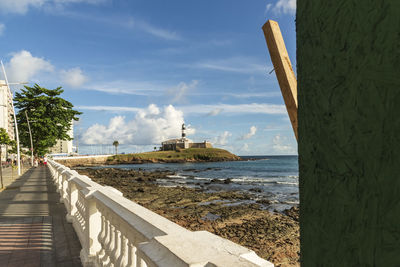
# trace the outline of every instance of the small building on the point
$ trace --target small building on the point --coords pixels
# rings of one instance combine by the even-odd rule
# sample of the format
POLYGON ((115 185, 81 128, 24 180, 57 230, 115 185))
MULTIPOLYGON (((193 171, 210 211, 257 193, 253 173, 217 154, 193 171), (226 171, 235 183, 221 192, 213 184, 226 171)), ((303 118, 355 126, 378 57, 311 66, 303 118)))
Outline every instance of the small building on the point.
POLYGON ((181 149, 194 148, 212 148, 212 146, 210 142, 206 141, 198 143, 193 143, 190 139, 186 138, 186 129, 185 124, 182 124, 182 133, 181 138, 175 139, 165 140, 167 141, 162 142, 162 145, 161 150, 165 151, 181 149))

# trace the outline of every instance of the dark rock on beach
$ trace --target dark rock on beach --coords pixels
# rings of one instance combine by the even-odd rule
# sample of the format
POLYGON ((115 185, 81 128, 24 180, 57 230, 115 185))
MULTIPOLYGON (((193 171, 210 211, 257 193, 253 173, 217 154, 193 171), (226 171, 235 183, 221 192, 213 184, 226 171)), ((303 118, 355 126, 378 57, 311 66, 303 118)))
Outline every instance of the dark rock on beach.
MULTIPOLYGON (((114 168, 92 169, 76 169, 81 174, 87 175, 98 183, 114 187, 123 193, 125 197, 192 231, 205 230, 230 240, 253 250, 260 256, 272 262, 277 266, 299 266, 299 241, 298 206, 280 213, 272 213, 262 207, 270 203, 268 199, 264 199, 250 201, 255 196, 251 192, 235 191, 224 191, 210 192, 206 191, 207 182, 204 190, 198 187, 197 189, 178 186, 174 187, 163 187, 156 184, 156 179, 167 179, 175 172, 167 171, 125 170, 114 168)), ((210 184, 218 184, 231 183, 230 179, 221 180, 215 179, 210 184)), ((250 190, 257 193, 257 190, 250 190)))

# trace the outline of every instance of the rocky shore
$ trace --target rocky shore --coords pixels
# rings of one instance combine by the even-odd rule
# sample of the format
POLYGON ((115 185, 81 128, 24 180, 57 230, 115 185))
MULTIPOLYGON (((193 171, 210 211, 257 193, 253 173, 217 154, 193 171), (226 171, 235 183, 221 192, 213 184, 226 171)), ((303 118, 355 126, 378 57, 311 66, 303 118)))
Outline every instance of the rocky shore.
POLYGON ((168 171, 123 170, 114 168, 95 169, 85 168, 87 169, 78 168, 77 171, 81 174, 87 175, 98 183, 114 187, 122 192, 124 196, 149 209, 190 230, 206 230, 244 246, 253 250, 260 256, 272 262, 277 266, 299 266, 299 239, 298 208, 294 207, 281 213, 272 213, 266 210, 265 206, 269 204, 269 199, 260 199, 251 202, 252 192, 224 191, 210 192, 207 188, 197 189, 182 187, 165 187, 157 185, 157 179, 166 179, 175 173, 168 171))

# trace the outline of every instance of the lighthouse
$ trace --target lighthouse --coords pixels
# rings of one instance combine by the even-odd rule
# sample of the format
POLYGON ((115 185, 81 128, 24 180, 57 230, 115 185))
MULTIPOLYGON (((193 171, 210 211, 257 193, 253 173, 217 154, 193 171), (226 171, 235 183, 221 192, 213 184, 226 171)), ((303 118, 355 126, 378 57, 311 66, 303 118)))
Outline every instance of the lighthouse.
POLYGON ((211 143, 206 141, 199 143, 195 143, 190 140, 190 139, 186 138, 186 127, 184 122, 181 126, 181 138, 167 140, 162 142, 161 144, 162 148, 160 148, 164 151, 177 150, 181 149, 196 148, 212 148, 212 147, 211 143))
POLYGON ((182 140, 185 139, 186 135, 186 128, 184 122, 182 125, 182 140))

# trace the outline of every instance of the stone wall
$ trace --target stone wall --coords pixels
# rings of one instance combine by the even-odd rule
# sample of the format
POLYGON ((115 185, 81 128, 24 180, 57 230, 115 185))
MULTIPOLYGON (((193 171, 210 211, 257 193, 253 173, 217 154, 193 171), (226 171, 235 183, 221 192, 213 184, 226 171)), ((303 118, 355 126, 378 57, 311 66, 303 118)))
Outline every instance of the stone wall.
POLYGON ((212 148, 212 147, 211 143, 207 142, 203 142, 201 143, 189 143, 189 148, 212 148))
POLYGON ((103 155, 99 156, 86 156, 70 157, 66 157, 54 158, 55 161, 68 167, 73 166, 81 165, 85 165, 85 166, 93 164, 94 165, 103 164, 107 162, 108 157, 113 156, 111 155, 103 155))

